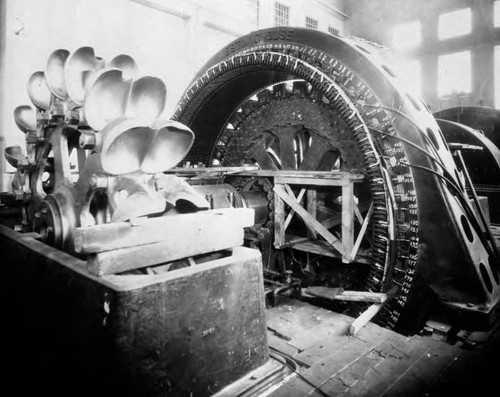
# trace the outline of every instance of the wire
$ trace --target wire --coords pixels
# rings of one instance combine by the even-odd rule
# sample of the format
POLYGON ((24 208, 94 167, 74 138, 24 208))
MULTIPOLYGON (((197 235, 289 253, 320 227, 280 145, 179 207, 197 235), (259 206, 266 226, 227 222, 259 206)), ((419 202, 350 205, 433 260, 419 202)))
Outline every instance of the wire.
POLYGON ((285 365, 302 380, 306 383, 311 387, 312 387, 314 391, 318 391, 321 395, 325 397, 329 397, 319 386, 313 383, 300 373, 297 369, 299 365, 295 359, 291 356, 276 349, 271 346, 268 347, 278 356, 281 356, 285 361, 285 365))
POLYGON ((368 127, 369 130, 374 131, 381 134, 401 141, 406 143, 407 144, 423 153, 427 156, 442 168, 446 172, 448 172, 445 166, 440 159, 437 158, 429 152, 420 146, 403 137, 393 135, 384 131, 372 127, 368 127))
POLYGON ((484 235, 480 225, 474 212, 471 208, 467 198, 463 194, 459 187, 453 182, 443 175, 427 167, 417 165, 408 163, 407 162, 399 161, 402 164, 428 172, 429 172, 444 180, 452 186, 456 192, 459 199, 465 212, 467 213, 469 220, 473 226, 476 232, 482 241, 485 248, 491 256, 498 257, 497 252, 490 245, 491 242, 486 239, 484 235))
MULTIPOLYGON (((399 139, 424 153, 441 166, 446 176, 439 173, 427 167, 414 165, 412 164, 400 161, 400 163, 429 172, 446 181, 454 190, 461 203, 463 208, 477 233, 480 237, 485 247, 489 253, 495 257, 498 257, 497 252, 494 247, 490 247, 489 243, 494 244, 494 242, 489 241, 483 234, 481 227, 474 212, 470 206, 467 198, 463 194, 463 193, 453 180, 451 175, 442 162, 428 152, 423 148, 404 138, 400 137, 396 137, 383 131, 373 128, 367 127, 371 130, 399 139)), ((428 137, 416 122, 399 110, 392 107, 381 105, 364 104, 364 106, 379 108, 387 110, 396 114, 413 124, 426 141, 428 141, 428 137)))

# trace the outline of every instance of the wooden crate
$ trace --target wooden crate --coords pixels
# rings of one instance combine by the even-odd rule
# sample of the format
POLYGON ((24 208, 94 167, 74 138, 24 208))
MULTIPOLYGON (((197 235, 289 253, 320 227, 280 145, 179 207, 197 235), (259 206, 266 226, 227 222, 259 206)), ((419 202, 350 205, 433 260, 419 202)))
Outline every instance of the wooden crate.
POLYGON ((5 317, 11 348, 4 358, 11 364, 10 371, 17 375, 23 374, 37 391, 52 394, 78 395, 82 392, 114 395, 153 396, 166 395, 199 396, 210 395, 268 361, 269 357, 266 333, 261 257, 259 251, 241 247, 234 248, 230 256, 209 262, 156 275, 113 275, 98 277, 87 271, 85 262, 0 225, 0 247, 3 255, 2 278, 8 281, 4 290, 12 299, 5 317))

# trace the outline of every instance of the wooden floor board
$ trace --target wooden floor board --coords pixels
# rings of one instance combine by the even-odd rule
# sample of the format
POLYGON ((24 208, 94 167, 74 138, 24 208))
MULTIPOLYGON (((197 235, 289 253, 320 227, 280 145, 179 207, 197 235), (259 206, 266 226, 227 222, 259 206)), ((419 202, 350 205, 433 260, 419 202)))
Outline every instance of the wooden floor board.
MULTIPOLYGON (((354 336, 348 336, 345 332, 353 318, 316 307, 307 303, 301 302, 297 309, 291 300, 285 308, 273 308, 268 314, 269 323, 275 325, 279 331, 287 335, 284 339, 274 335, 270 339, 270 345, 294 358, 299 366, 300 375, 285 383, 277 390, 269 394, 270 397, 321 396, 391 397, 396 396, 440 396, 451 388, 450 381, 468 379, 460 375, 469 373, 471 367, 481 366, 481 352, 468 351, 462 348, 435 340, 430 336, 404 336, 370 322, 354 336), (299 321, 299 325, 295 325, 287 330, 287 324, 292 321, 299 321)), ((485 378, 479 373, 480 382, 485 378)))
POLYGON ((359 391, 367 389, 375 396, 382 396, 391 386, 412 364, 418 360, 429 351, 428 347, 421 343, 413 343, 409 342, 407 347, 403 353, 401 347, 390 349, 380 351, 384 359, 379 362, 367 372, 363 380, 359 382, 350 389, 347 395, 353 395, 357 396, 362 395, 359 391))
POLYGON ((459 355, 457 349, 447 345, 443 344, 441 348, 432 348, 416 362, 387 389, 384 395, 388 397, 405 396, 419 396, 431 389, 433 385, 452 363, 456 360, 459 355))

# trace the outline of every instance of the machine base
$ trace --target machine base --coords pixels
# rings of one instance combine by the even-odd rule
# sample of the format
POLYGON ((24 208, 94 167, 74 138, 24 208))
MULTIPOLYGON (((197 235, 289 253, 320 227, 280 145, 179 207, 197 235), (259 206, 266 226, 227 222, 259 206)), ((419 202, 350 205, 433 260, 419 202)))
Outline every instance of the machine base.
POLYGON ((16 383, 16 390, 21 392, 26 388, 58 394, 110 393, 114 395, 153 396, 160 395, 211 395, 251 371, 267 363, 269 359, 266 330, 261 258, 259 251, 241 247, 235 248, 229 257, 157 275, 119 275, 96 277, 85 271, 85 262, 0 225, 0 247, 3 254, 2 279, 8 280, 6 302, 10 302, 6 322, 9 338, 7 358, 13 375, 22 376, 31 381, 16 383))

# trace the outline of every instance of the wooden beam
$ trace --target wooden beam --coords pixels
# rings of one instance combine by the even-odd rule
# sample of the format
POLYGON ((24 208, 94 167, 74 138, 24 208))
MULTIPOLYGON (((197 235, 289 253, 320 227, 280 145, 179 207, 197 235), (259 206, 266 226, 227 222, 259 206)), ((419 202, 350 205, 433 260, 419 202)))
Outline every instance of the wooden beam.
POLYGON ((348 252, 348 256, 343 256, 342 263, 348 263, 352 261, 351 254, 353 248, 354 242, 354 209, 355 205, 354 200, 354 189, 353 184, 349 184, 342 187, 342 242, 344 249, 348 252))
POLYGON ((281 176, 275 176, 275 182, 282 184, 306 185, 317 186, 345 186, 353 183, 349 179, 343 178, 334 178, 330 179, 326 178, 307 178, 298 176, 294 177, 288 176, 285 177, 281 176))
POLYGON ((364 220, 362 222, 362 226, 359 232, 355 243, 352 249, 351 254, 351 259, 354 259, 359 249, 360 245, 365 233, 369 223, 371 216, 373 212, 373 201, 372 201, 369 208, 364 220))
POLYGON ((310 287, 305 290, 306 293, 310 295, 327 299, 332 300, 354 301, 359 302, 381 303, 385 302, 388 298, 387 294, 383 293, 379 293, 366 291, 355 291, 345 290, 342 288, 333 288, 317 286, 315 287, 310 287))
MULTIPOLYGON (((307 201, 306 205, 307 211, 311 214, 314 219, 317 219, 317 191, 313 189, 309 189, 308 191, 307 189, 307 201)), ((317 239, 316 233, 314 231, 310 232, 310 234, 313 239, 317 239)))
POLYGON ((347 258, 350 253, 347 253, 342 243, 319 222, 315 219, 293 198, 286 192, 284 186, 280 184, 274 185, 274 190, 277 196, 278 196, 287 204, 296 211, 297 214, 303 219, 305 223, 310 225, 319 234, 331 245, 339 252, 340 252, 343 257, 347 258))
MULTIPOLYGON (((285 190, 290 196, 291 197, 295 199, 295 197, 294 193, 288 184, 285 184, 284 186, 285 190)), ((305 225, 308 231, 308 234, 314 236, 314 238, 316 238, 316 234, 314 230, 310 225, 306 223, 305 225)), ((301 198, 300 199, 296 199, 300 206, 300 202, 301 198)), ((291 211, 295 212, 292 208, 291 211)), ((304 190, 305 192, 305 189, 301 189, 304 190)))
POLYGON ((341 224, 342 220, 341 214, 337 214, 328 218, 321 222, 324 227, 328 229, 329 229, 340 224, 341 224))
POLYGON ((373 304, 351 323, 348 333, 351 335, 356 335, 362 327, 364 327, 383 307, 384 303, 376 303, 373 304))
MULTIPOLYGON (((284 228, 285 220, 285 205, 282 199, 276 194, 274 197, 274 244, 275 248, 282 248, 285 244, 285 232, 284 228)), ((275 188, 279 185, 282 189, 282 185, 275 184, 275 188)))
MULTIPOLYGON (((284 226, 284 231, 285 233, 289 225, 295 212, 292 208, 285 221, 284 226)), ((299 194, 296 199, 299 203, 301 201, 306 191, 306 189, 304 188, 302 188, 299 193, 299 194)), ((294 194, 293 197, 295 198, 294 194)))
MULTIPOLYGON (((172 239, 174 235, 181 235, 189 239, 191 234, 196 235, 198 228, 204 229, 208 225, 222 229, 229 224, 232 229, 254 226, 254 210, 245 208, 226 208, 221 209, 153 218, 135 218, 127 222, 111 223, 75 229, 73 234, 74 238, 75 252, 84 254, 95 253, 159 242, 172 239)), ((182 244, 188 244, 187 240, 182 244)))
POLYGON ((386 299, 379 303, 375 303, 369 307, 359 316, 352 322, 348 332, 351 335, 356 335, 362 327, 368 323, 376 314, 380 312, 384 305, 398 292, 399 288, 398 286, 395 286, 385 293, 386 299))
POLYGON ((168 239, 149 244, 118 249, 91 254, 87 260, 87 268, 92 274, 99 275, 121 273, 125 271, 156 265, 211 252, 237 247, 243 244, 244 231, 240 224, 232 217, 224 217, 217 221, 206 218, 206 222, 192 223, 187 223, 180 229, 169 228, 170 235, 168 239))
MULTIPOLYGON (((332 186, 331 181, 346 181, 360 182, 364 179, 364 175, 360 173, 355 173, 340 171, 322 171, 275 170, 269 169, 270 170, 243 171, 238 175, 253 176, 272 177, 285 180, 277 182, 282 183, 287 183, 288 178, 296 178, 298 184, 312 184, 310 185, 323 184, 323 179, 332 186), (311 182, 312 183, 305 183, 304 180, 311 182)), ((293 181, 288 183, 294 183, 293 181)))
MULTIPOLYGON (((307 237, 306 241, 296 240, 288 241, 288 235, 285 246, 289 246, 294 249, 299 251, 312 253, 330 257, 338 259, 341 259, 341 254, 337 251, 329 244, 323 240, 316 240, 312 241, 307 237)), ((372 262, 368 255, 359 256, 359 249, 358 252, 358 256, 354 259, 356 263, 372 264, 372 262)))

